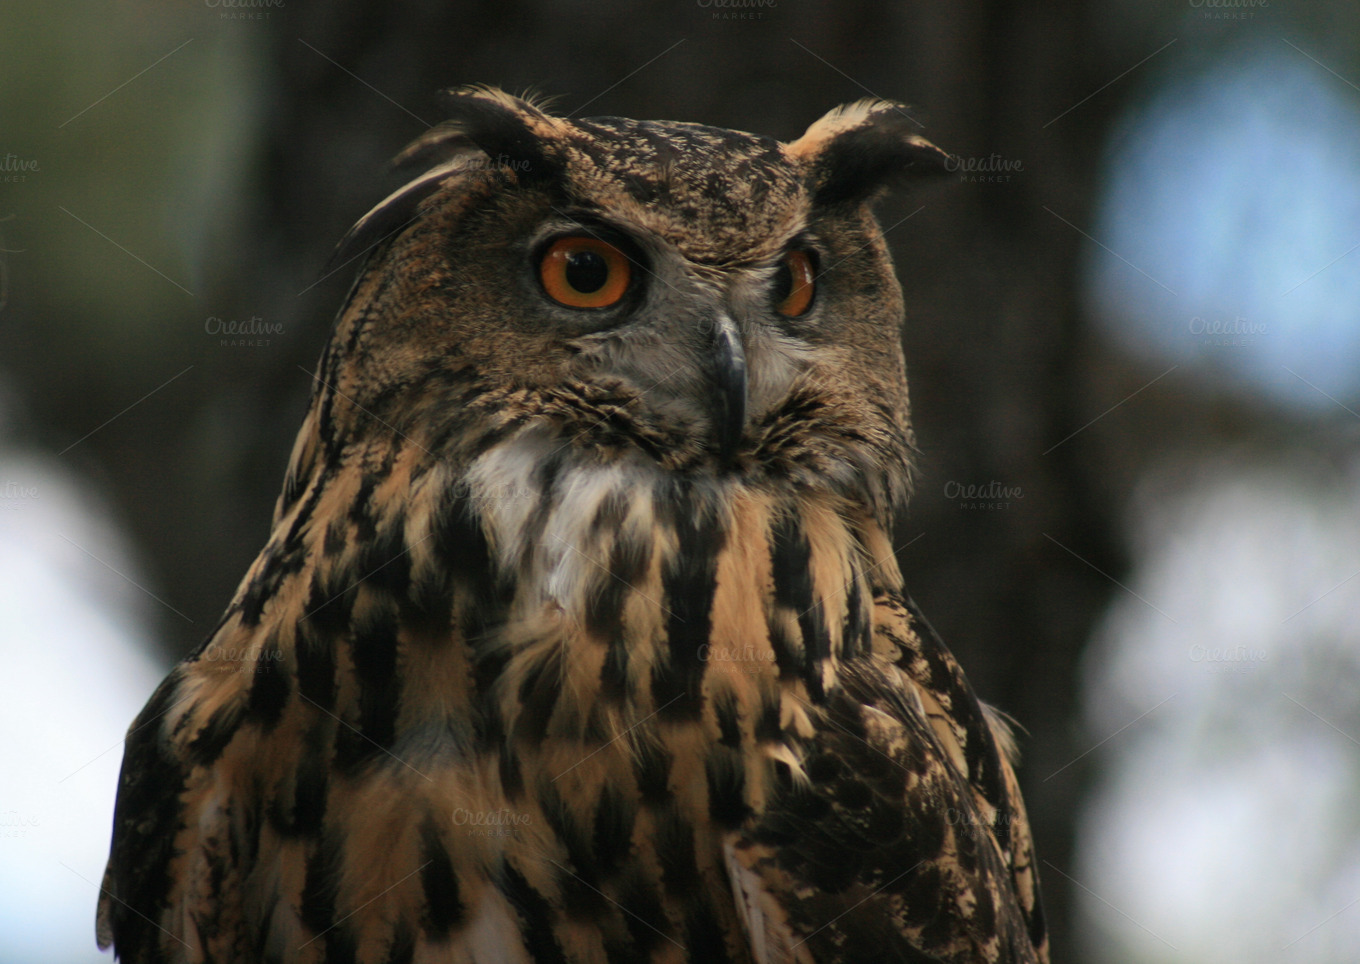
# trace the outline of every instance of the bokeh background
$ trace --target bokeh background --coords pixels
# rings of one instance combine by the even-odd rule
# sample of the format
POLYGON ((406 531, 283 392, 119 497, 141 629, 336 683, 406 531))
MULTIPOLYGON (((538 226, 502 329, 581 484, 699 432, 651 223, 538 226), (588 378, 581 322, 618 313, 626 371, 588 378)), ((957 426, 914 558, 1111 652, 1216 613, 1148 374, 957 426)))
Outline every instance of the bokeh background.
POLYGON ((283 0, 5 0, 0 22, 0 702, 0 963, 69 964, 98 960, 92 926, 124 729, 169 664, 201 641, 261 544, 315 361, 352 274, 324 267, 344 228, 395 185, 384 162, 440 116, 438 89, 477 82, 555 94, 560 111, 699 121, 793 138, 831 105, 872 95, 911 102, 926 136, 961 158, 953 178, 886 201, 881 210, 910 305, 904 333, 921 454, 918 491, 898 543, 912 593, 964 663, 978 692, 1023 724, 1023 784, 1036 834, 1056 962, 1354 962, 1360 932, 1360 334, 1360 7, 1340 0, 1154 0, 1146 2, 667 0, 663 2, 283 0))

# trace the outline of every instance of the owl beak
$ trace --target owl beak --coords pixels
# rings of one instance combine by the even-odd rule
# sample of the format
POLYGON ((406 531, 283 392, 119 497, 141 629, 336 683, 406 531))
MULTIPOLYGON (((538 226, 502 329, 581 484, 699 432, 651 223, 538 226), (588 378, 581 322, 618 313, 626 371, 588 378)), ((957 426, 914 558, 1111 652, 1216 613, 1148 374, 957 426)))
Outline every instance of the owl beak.
POLYGON ((712 430, 722 464, 730 463, 734 458, 743 436, 746 418, 748 374, 745 355, 739 331, 732 319, 720 312, 713 320, 711 353, 713 394, 709 401, 712 430))

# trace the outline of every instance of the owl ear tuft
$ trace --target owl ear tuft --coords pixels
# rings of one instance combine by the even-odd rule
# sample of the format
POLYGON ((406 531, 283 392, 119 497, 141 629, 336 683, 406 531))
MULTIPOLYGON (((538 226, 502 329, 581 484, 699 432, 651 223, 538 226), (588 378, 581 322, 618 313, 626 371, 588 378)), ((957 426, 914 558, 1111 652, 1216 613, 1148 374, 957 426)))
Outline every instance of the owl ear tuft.
POLYGON ((544 140, 559 132, 566 123, 547 114, 535 98, 518 98, 488 86, 446 91, 450 118, 429 129, 401 151, 393 161, 394 168, 417 172, 413 178, 373 208, 350 229, 329 260, 327 269, 361 255, 398 232, 417 217, 420 204, 452 179, 479 171, 497 171, 514 176, 520 183, 555 178, 564 170, 561 161, 544 149, 544 140))
POLYGON ((561 175, 563 168, 561 160, 546 148, 546 144, 562 133, 567 123, 544 112, 541 100, 531 97, 516 97, 498 89, 487 87, 470 87, 445 92, 450 119, 440 126, 446 128, 445 138, 457 134, 478 148, 487 156, 487 167, 500 167, 515 174, 520 181, 551 179, 561 175))
POLYGON ((914 132, 912 128, 919 125, 907 115, 904 105, 880 100, 866 100, 834 109, 813 124, 801 138, 787 146, 789 153, 804 160, 808 168, 807 185, 814 204, 821 206, 866 200, 891 183, 905 179, 943 174, 951 170, 951 156, 914 132))

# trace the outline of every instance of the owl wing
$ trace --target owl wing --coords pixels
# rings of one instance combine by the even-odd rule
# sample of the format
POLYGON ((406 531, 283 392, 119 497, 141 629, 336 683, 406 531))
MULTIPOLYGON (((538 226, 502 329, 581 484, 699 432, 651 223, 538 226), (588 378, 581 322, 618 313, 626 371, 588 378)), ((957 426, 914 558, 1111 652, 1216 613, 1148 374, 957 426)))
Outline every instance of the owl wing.
POLYGON ((130 962, 168 961, 162 942, 176 937, 164 931, 160 924, 138 908, 164 908, 172 890, 171 864, 176 852, 175 841, 183 822, 184 770, 163 730, 163 719, 174 707, 180 678, 177 672, 166 677, 128 730, 119 781, 111 853, 103 879, 97 913, 97 938, 101 950, 113 945, 120 960, 130 962))
POLYGON ((951 656, 922 620, 913 624, 909 600, 881 602, 878 653, 842 664, 839 685, 820 706, 805 705, 816 732, 804 747, 803 774, 791 773, 756 824, 728 841, 729 873, 757 962, 998 962, 1021 964, 1048 960, 1043 922, 1032 869, 1029 830, 1004 746, 1009 734, 998 730, 971 692, 951 656))

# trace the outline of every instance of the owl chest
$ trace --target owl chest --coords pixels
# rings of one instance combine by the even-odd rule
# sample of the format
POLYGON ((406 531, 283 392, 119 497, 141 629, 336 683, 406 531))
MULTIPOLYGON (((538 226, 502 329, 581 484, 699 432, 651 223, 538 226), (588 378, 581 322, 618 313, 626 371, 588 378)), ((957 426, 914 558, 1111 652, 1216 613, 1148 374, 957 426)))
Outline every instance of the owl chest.
POLYGON ((714 737, 731 740, 730 714, 755 718, 788 686, 815 698, 832 682, 836 660, 853 654, 867 638, 871 592, 863 538, 830 497, 751 484, 740 477, 676 476, 641 461, 574 465, 548 442, 529 440, 478 461, 461 481, 488 547, 488 561, 503 589, 503 611, 493 631, 471 641, 474 662, 495 668, 486 690, 511 735, 537 740, 549 735, 591 741, 610 737, 610 721, 635 721, 654 713, 666 720, 710 721, 714 737))
MULTIPOLYGON (((507 799, 537 800, 546 826, 592 827, 623 808, 661 820, 705 821, 712 815, 733 828, 763 807, 778 769, 800 766, 798 743, 812 734, 807 712, 834 682, 837 661, 866 646, 871 595, 863 540, 831 501, 716 479, 679 480, 635 465, 551 467, 551 452, 520 449, 477 464, 465 480, 501 579, 514 588, 496 630, 470 643, 475 664, 494 667, 481 691, 499 751, 498 774, 507 799)), ((646 826, 638 839, 649 839, 659 827, 646 826)))

